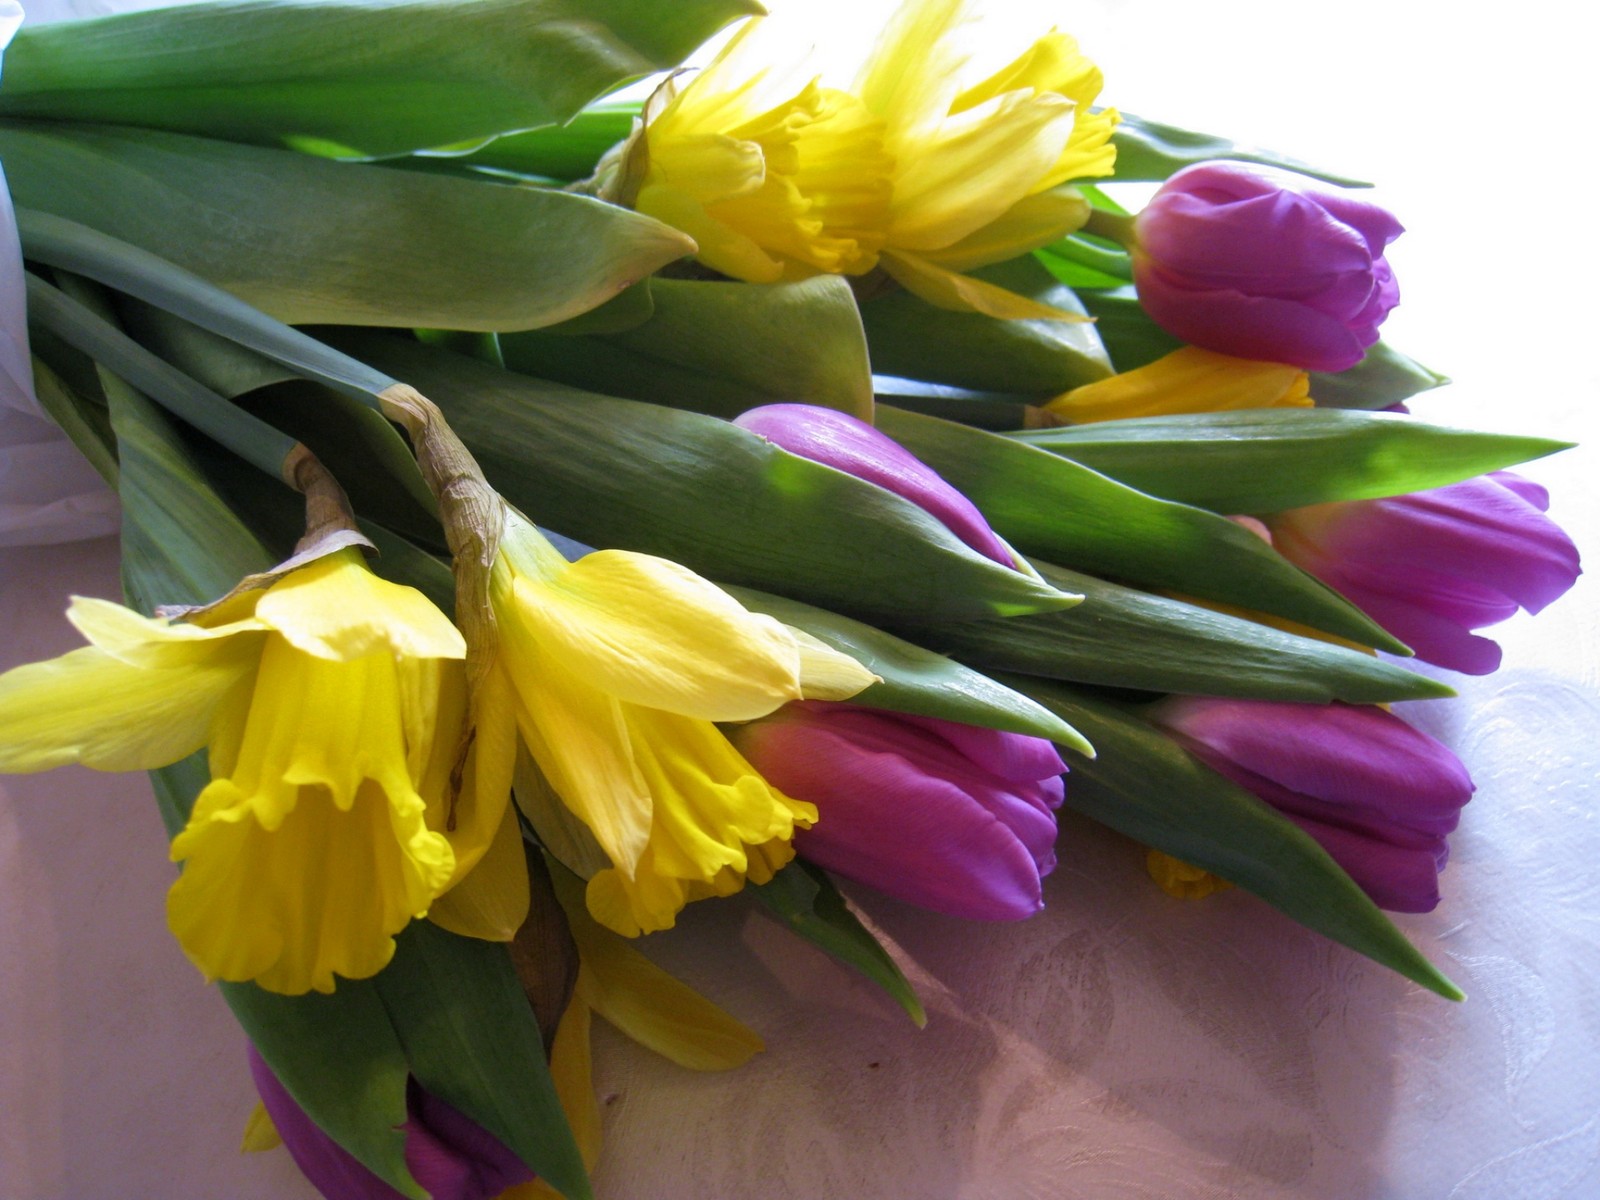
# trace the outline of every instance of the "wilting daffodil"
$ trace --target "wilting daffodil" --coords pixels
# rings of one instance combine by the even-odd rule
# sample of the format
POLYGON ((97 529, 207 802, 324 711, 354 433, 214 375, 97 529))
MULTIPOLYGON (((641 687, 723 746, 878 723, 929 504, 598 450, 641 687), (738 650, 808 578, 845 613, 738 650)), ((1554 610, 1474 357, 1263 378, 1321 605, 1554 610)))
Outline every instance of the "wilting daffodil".
POLYGON ((761 883, 791 858, 793 830, 815 821, 815 807, 792 800, 771 786, 744 760, 713 722, 754 720, 801 696, 848 697, 876 678, 850 658, 804 642, 782 623, 748 611, 717 587, 677 564, 647 555, 603 549, 569 563, 531 524, 509 513, 489 584, 500 644, 485 696, 505 695, 534 762, 564 805, 586 825, 611 864, 591 878, 586 896, 593 915, 610 928, 629 935, 670 927, 684 904, 693 899, 736 892, 747 877, 761 883))
POLYGON ((240 591, 185 623, 147 618, 108 601, 75 598, 67 615, 92 645, 0 675, 0 771, 32 772, 74 762, 102 770, 156 769, 207 746, 211 778, 170 850, 185 870, 168 895, 168 922, 186 954, 209 976, 290 994, 334 990, 334 977, 368 978, 390 961, 396 935, 482 854, 498 822, 470 814, 449 834, 445 786, 458 748, 466 690, 458 661, 466 649, 454 625, 418 592, 373 576, 357 550, 348 546, 290 570, 265 587, 240 591))
POLYGON ((1057 311, 964 274, 972 269, 1018 256, 1081 228, 1089 213, 1087 202, 1064 184, 1112 172, 1115 111, 1090 112, 1102 78, 1071 37, 1052 30, 986 79, 964 79, 959 27, 969 18, 970 0, 904 0, 865 62, 834 86, 791 52, 806 36, 781 17, 753 20, 703 73, 656 96, 605 194, 686 230, 698 240, 702 262, 735 278, 761 283, 828 272, 859 276, 880 267, 907 289, 938 306, 1010 318, 1062 316, 1057 311))

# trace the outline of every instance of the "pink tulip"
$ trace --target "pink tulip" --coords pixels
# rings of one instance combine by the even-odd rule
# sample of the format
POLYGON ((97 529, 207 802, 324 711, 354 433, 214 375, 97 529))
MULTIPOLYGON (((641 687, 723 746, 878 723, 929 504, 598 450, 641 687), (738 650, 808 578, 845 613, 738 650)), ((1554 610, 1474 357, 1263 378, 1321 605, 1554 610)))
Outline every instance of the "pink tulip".
MULTIPOLYGON (((491 1200, 509 1188, 532 1179, 534 1174, 496 1138, 438 1098, 431 1096, 412 1080, 408 1086, 405 1161, 417 1183, 435 1200, 491 1200)), ((378 1177, 310 1120, 251 1045, 249 1052, 252 1076, 260 1098, 298 1168, 327 1200, 406 1200, 402 1194, 378 1177)))
POLYGON ((1234 356, 1292 364, 1308 370, 1339 371, 1354 365, 1378 338, 1378 327, 1399 300, 1398 288, 1383 251, 1404 229, 1388 211, 1354 194, 1316 184, 1286 172, 1231 162, 1208 162, 1173 174, 1134 222, 1133 270, 1136 288, 1144 310, 1164 330, 1194 345, 1234 356))
POLYGON ((935 911, 973 919, 1004 920, 1025 918, 1042 908, 1041 879, 1054 868, 1055 810, 1062 802, 1064 764, 1051 744, 1043 739, 933 719, 820 702, 788 704, 774 716, 732 730, 731 737, 750 762, 782 792, 816 805, 820 817, 813 828, 796 834, 795 847, 800 857, 898 898, 935 911))
POLYGON ((1507 471, 1428 491, 1386 499, 1325 504, 1283 512, 1268 519, 1274 545, 1283 555, 1340 592, 1415 651, 1417 658, 1468 674, 1486 674, 1499 667, 1500 646, 1470 631, 1507 619, 1520 607, 1534 614, 1565 593, 1580 573, 1578 552, 1569 537, 1545 515, 1549 496, 1542 487, 1507 471))
POLYGON ((1447 747, 1380 708, 1337 704, 1322 706, 1279 702, 1172 697, 1153 705, 1146 715, 1207 765, 1277 809, 1317 841, 1379 906, 1399 912, 1427 912, 1439 903, 1438 874, 1448 855, 1446 835, 1456 828, 1460 811, 1475 789, 1464 767, 1447 747))

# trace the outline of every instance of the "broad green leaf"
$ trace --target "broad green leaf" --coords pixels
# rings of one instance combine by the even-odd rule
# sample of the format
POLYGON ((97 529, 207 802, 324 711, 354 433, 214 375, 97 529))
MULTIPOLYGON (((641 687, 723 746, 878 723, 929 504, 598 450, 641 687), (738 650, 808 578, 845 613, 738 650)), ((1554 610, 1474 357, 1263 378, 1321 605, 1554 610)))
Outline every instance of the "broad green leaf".
POLYGON ((1570 444, 1541 438, 1471 431, 1427 424, 1402 415, 1318 409, 1261 409, 1220 413, 1141 418, 1008 434, 1016 440, 1063 456, 1152 495, 1225 513, 1265 513, 1319 503, 1393 496, 1442 486, 1568 448, 1570 444))
POLYGON ((1289 563, 1251 532, 1215 513, 1151 497, 1079 465, 1007 437, 886 407, 879 414, 879 427, 936 470, 979 507, 997 532, 1020 550, 1081 571, 1284 617, 1364 644, 1404 653, 1405 648, 1336 593, 1289 563))
POLYGON ((1178 745, 1126 708, 1061 684, 1007 679, 1090 735, 1100 754, 1092 761, 1071 754, 1067 806, 1132 838, 1213 873, 1257 895, 1300 923, 1349 947, 1447 999, 1462 999, 1462 992, 1430 964, 1315 841, 1265 803, 1189 756, 1178 745))
POLYGON ((1226 139, 1144 119, 1126 112, 1120 112, 1120 120, 1113 134, 1113 143, 1116 148, 1116 181, 1163 181, 1184 167, 1208 160, 1226 159, 1276 167, 1330 183, 1350 187, 1369 187, 1366 182, 1320 170, 1290 157, 1236 143, 1226 139))
POLYGON ((874 382, 877 402, 997 432, 1007 432, 1026 427, 1038 414, 1037 406, 1028 404, 1011 395, 978 392, 875 375, 874 382))
POLYGON ((1131 258, 1127 251, 1115 243, 1082 232, 1061 239, 1034 252, 1060 279, 1060 274, 1049 260, 1053 259, 1094 273, 1107 282, 1085 285, 1101 287, 1118 287, 1132 280, 1131 258))
MULTIPOLYGON (((961 313, 937 308, 906 291, 895 291, 861 302, 860 311, 876 373, 978 390, 1050 396, 1108 376, 1112 369, 1094 323, 1038 320, 1001 320, 974 313, 961 313)), ((969 273, 975 277, 1053 307, 1074 312, 1085 311, 1075 295, 1029 254, 969 273)))
POLYGON ((584 179, 591 175, 604 153, 630 135, 634 119, 642 111, 639 102, 600 104, 580 112, 563 124, 502 135, 462 155, 457 161, 480 167, 506 170, 526 175, 568 181, 584 179))
POLYGON ((103 479, 115 489, 118 481, 118 466, 115 454, 115 442, 106 408, 72 387, 38 355, 36 344, 33 365, 35 394, 43 410, 69 437, 103 479))
POLYGON ((1048 581, 1086 596, 1081 606, 1055 613, 947 625, 921 635, 956 657, 985 671, 1003 670, 1119 689, 1317 703, 1335 700, 1370 703, 1454 695, 1448 686, 1365 653, 1038 562, 1034 565, 1048 581))
POLYGON ((768 884, 754 885, 750 889, 783 925, 846 965, 854 967, 883 990, 902 1007, 919 1028, 925 1026, 927 1018, 922 1003, 896 962, 858 919, 826 872, 798 859, 776 873, 768 884))
POLYGON ((853 293, 844 278, 824 275, 800 282, 768 285, 662 279, 648 281, 653 311, 628 328, 577 336, 563 328, 504 336, 499 340, 507 368, 593 391, 727 417, 772 402, 800 402, 832 407, 870 421, 872 410, 871 368, 853 293))
POLYGON ((515 971, 506 945, 454 935, 426 921, 414 921, 397 939, 396 959, 372 980, 419 1084, 494 1135, 544 1180, 572 1200, 584 1200, 592 1195, 582 1159, 562 1111, 550 1074, 538 1026, 515 971))
POLYGON ((1451 381, 1380 341, 1368 349, 1361 362, 1339 373, 1313 373, 1311 377, 1311 393, 1318 407, 1354 409, 1384 409, 1403 402, 1415 395, 1447 384, 1451 381))
POLYGON ((117 123, 345 155, 379 156, 437 147, 563 121, 595 97, 629 80, 671 68, 730 20, 762 11, 747 0, 400 0, 383 3, 327 3, 314 0, 226 0, 23 29, 7 49, 0 115, 117 123))
MULTIPOLYGON (((1085 754, 1094 751, 1075 731, 1033 701, 948 658, 860 622, 797 601, 735 586, 728 589, 745 607, 774 617, 853 657, 882 679, 849 701, 862 706, 919 715, 1039 737, 1071 745, 1085 754)), ((1007 625, 1018 617, 997 624, 1007 625)))
POLYGON ((164 257, 289 323, 322 322, 492 331, 525 329, 569 319, 609 300, 637 280, 694 249, 692 240, 647 217, 593 199, 555 191, 397 171, 212 140, 109 127, 8 123, 0 127, 0 152, 16 204, 77 221, 164 257))
POLYGON ((587 393, 521 376, 382 333, 323 330, 329 342, 418 388, 440 407, 505 497, 539 523, 588 544, 637 550, 677 560, 712 579, 781 593, 851 614, 914 621, 1002 615, 1064 607, 1071 599, 971 551, 923 510, 873 485, 783 451, 765 440, 716 418, 587 393))
POLYGON ((1096 326, 1116 370, 1124 372, 1146 365, 1183 346, 1184 342, 1160 329, 1144 312, 1131 285, 1105 289, 1084 288, 1077 294, 1084 307, 1096 320, 1096 326))

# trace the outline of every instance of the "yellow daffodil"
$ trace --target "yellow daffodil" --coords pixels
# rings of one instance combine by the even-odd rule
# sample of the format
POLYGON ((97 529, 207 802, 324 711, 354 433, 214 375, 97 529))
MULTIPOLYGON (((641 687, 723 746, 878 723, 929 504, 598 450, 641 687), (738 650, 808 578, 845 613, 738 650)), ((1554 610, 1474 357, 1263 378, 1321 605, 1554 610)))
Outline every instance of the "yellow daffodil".
POLYGON ((1074 424, 1140 417, 1280 407, 1311 407, 1308 374, 1290 365, 1238 358, 1195 347, 1184 347, 1140 368, 1073 389, 1042 406, 1048 413, 1074 424))
POLYGON ((457 754, 465 705, 462 638, 448 619, 416 591, 374 577, 355 548, 345 548, 288 571, 264 588, 242 591, 185 624, 147 618, 107 601, 75 599, 68 616, 92 645, 0 676, 0 770, 25 773, 74 762, 104 770, 150 770, 209 746, 210 777, 170 852, 185 868, 168 895, 168 920, 184 951, 206 975, 290 994, 333 990, 335 975, 360 979, 377 973, 393 956, 393 937, 482 856, 501 818, 466 798, 453 833, 445 785, 457 754))
POLYGON ((815 821, 814 807, 791 800, 766 783, 731 745, 713 722, 751 720, 805 695, 845 698, 875 679, 851 659, 802 640, 778 621, 746 610, 723 591, 681 566, 649 555, 601 550, 570 563, 532 526, 513 514, 508 516, 489 585, 500 649, 487 688, 506 697, 532 758, 561 801, 587 827, 611 864, 589 880, 589 908, 604 925, 628 935, 671 927, 685 902, 737 891, 747 877, 762 883, 791 858, 793 830, 815 821))
POLYGON ((706 71, 651 103, 616 197, 695 236, 703 263, 736 278, 762 283, 826 272, 860 275, 880 266, 903 286, 938 306, 1010 318, 1058 317, 1064 314, 962 273, 1018 256, 1078 229, 1088 216, 1088 203, 1065 183, 1112 172, 1114 111, 1090 112, 1102 78, 1069 36, 1051 30, 997 72, 963 86, 959 29, 972 7, 968 0, 905 0, 856 76, 829 88, 791 53, 806 37, 783 17, 752 20, 706 71))

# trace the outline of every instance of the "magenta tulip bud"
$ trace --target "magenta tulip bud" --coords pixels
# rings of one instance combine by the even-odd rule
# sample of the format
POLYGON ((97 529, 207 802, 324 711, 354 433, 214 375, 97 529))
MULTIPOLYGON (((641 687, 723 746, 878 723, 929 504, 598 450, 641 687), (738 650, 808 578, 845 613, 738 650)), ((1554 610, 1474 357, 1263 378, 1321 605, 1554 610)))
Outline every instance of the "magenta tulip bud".
MULTIPOLYGON (((533 1179, 533 1172, 495 1137, 442 1101, 426 1092, 412 1079, 408 1086, 404 1158, 416 1182, 435 1200, 492 1200, 509 1188, 533 1179)), ((378 1177, 316 1125, 299 1107, 252 1045, 249 1050, 250 1069, 256 1089, 284 1144, 305 1177, 327 1200, 405 1200, 405 1196, 378 1177)))
POLYGON ((795 850, 802 858, 903 900, 939 912, 972 919, 1013 920, 1030 916, 1042 907, 1041 879, 1055 867, 1056 808, 1062 803, 1064 762, 1048 740, 932 719, 822 702, 790 703, 773 716, 732 730, 730 736, 754 767, 780 790, 819 809, 816 825, 795 835, 795 850))
POLYGON ((753 409, 737 417, 733 423, 757 434, 790 453, 831 467, 886 489, 931 513, 968 547, 1010 568, 1017 565, 1010 549, 993 531, 975 506, 934 471, 882 432, 854 417, 829 408, 800 404, 774 404, 753 409))
POLYGON ((1274 807, 1315 839, 1380 907, 1400 912, 1426 912, 1439 902, 1438 873, 1447 859, 1446 835, 1454 829, 1474 787, 1463 765, 1446 746, 1378 707, 1174 697, 1155 704, 1146 714, 1202 762, 1274 807))
POLYGON ((1501 656, 1498 644, 1470 632, 1508 618, 1520 607, 1534 614, 1565 593, 1581 572, 1577 549, 1563 530, 1545 515, 1549 494, 1537 484, 1506 471, 1424 492, 1384 499, 1325 504, 1282 512, 1268 519, 1274 545, 1283 555, 1351 600, 1425 661, 1469 674, 1486 674, 1498 668, 1501 656))
POLYGON ((1288 173, 1230 162, 1207 162, 1173 174, 1134 222, 1133 276, 1140 301, 1148 315, 1167 332, 1199 347, 1235 356, 1291 364, 1307 370, 1338 371, 1355 365, 1378 337, 1378 328, 1400 297, 1383 250, 1404 228, 1384 209, 1349 192, 1329 188, 1288 173))

